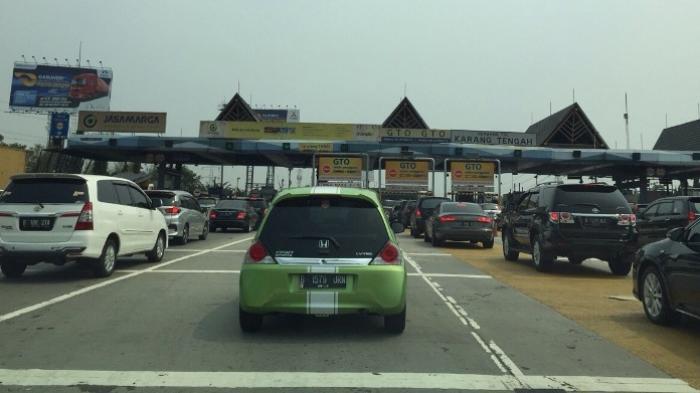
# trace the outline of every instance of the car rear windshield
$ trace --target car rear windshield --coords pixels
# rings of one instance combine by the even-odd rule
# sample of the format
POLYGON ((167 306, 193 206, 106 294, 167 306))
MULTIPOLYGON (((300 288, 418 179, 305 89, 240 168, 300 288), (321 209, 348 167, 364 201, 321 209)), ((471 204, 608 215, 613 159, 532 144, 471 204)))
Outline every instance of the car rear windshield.
POLYGON ((402 202, 399 200, 384 200, 382 203, 383 206, 388 207, 393 207, 400 204, 402 202))
POLYGON ((577 213, 600 213, 604 214, 627 213, 631 212, 630 206, 620 191, 615 186, 601 185, 595 185, 577 184, 575 185, 563 185, 557 187, 554 200, 554 210, 566 208, 566 211, 577 213))
POLYGON ((218 202, 215 206, 215 209, 246 209, 248 205, 248 202, 244 200, 223 200, 218 202))
POLYGON ((481 204, 482 209, 487 210, 498 210, 499 208, 497 204, 491 203, 485 203, 481 204))
POLYGON ((257 209, 266 207, 266 203, 265 200, 259 199, 257 200, 250 200, 251 205, 255 208, 257 209))
POLYGON ((441 203, 441 212, 446 213, 452 213, 475 214, 483 214, 484 212, 482 208, 478 204, 472 203, 451 202, 441 203))
POLYGON ((441 203, 450 200, 447 198, 427 198, 420 201, 420 208, 428 209, 432 209, 436 207, 437 205, 441 203))
POLYGON ((83 203, 89 200, 87 186, 84 179, 54 178, 38 179, 16 179, 11 182, 0 198, 0 203, 19 203, 36 204, 40 203, 49 204, 76 204, 83 203))
POLYGON ((273 206, 260 235, 260 239, 272 256, 280 257, 372 258, 380 251, 390 238, 380 212, 374 204, 366 200, 333 196, 311 196, 284 200, 273 206))
POLYGON ((147 192, 147 194, 150 198, 152 202, 154 207, 172 206, 175 199, 175 195, 173 193, 169 193, 147 192))
POLYGON ((200 204, 201 205, 212 205, 216 203, 216 199, 214 198, 199 198, 198 201, 200 204))

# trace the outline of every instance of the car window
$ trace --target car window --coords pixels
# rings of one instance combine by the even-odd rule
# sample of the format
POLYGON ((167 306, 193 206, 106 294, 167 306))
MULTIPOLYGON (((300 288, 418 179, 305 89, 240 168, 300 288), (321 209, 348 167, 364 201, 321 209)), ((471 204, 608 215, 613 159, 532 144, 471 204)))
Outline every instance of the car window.
POLYGON ((700 224, 696 224, 691 227, 687 236, 687 241, 689 242, 696 243, 700 243, 700 224))
POLYGON ((247 201, 243 200, 221 200, 215 205, 215 209, 236 209, 243 210, 247 209, 248 205, 247 201))
POLYGON ((365 200, 335 196, 312 196, 284 200, 273 206, 268 216, 267 221, 259 237, 272 256, 315 257, 324 256, 331 257, 354 258, 362 257, 369 258, 374 257, 389 240, 389 236, 381 214, 373 203, 365 200), (332 244, 327 248, 319 248, 319 240, 329 240, 332 244))
POLYGON ((194 210, 200 211, 202 209, 200 205, 196 199, 192 198, 188 198, 189 202, 192 207, 193 211, 194 210))
POLYGON ((150 209, 150 204, 146 195, 140 190, 133 186, 129 186, 128 188, 131 195, 132 202, 132 206, 141 208, 150 209))
POLYGON ((659 204, 654 204, 650 206, 647 209, 642 212, 643 217, 648 218, 650 218, 656 216, 656 212, 658 211, 659 204))
POLYGON ((626 213, 631 213, 631 209, 628 203, 620 191, 614 186, 595 184, 569 184, 557 186, 554 201, 555 210, 565 208, 569 211, 575 213, 601 213, 605 214, 626 213))
POLYGON ((446 202, 441 204, 441 212, 446 213, 452 213, 475 214, 483 214, 484 212, 481 206, 475 203, 453 202, 446 202))
POLYGON ((176 196, 172 193, 166 192, 158 192, 148 191, 147 194, 151 200, 154 207, 172 206, 176 196))
POLYGON ((119 200, 113 183, 111 180, 101 180, 97 182, 98 201, 105 203, 119 204, 119 200))
POLYGON ((517 210, 523 210, 527 209, 529 200, 529 196, 527 193, 522 199, 518 205, 517 210))
POLYGON ((84 179, 52 178, 32 178, 28 179, 16 179, 11 182, 0 198, 0 203, 37 204, 35 203, 52 204, 76 204, 83 203, 89 200, 87 186, 84 179))
POLYGON ((264 208, 266 207, 266 201, 261 199, 259 200, 250 200, 250 204, 253 205, 251 206, 257 209, 264 208))
POLYGON ((179 198, 180 202, 180 206, 183 208, 192 210, 193 208, 189 198, 188 197, 184 195, 180 195, 179 198))
POLYGON ((216 199, 214 198, 200 198, 199 197, 198 202, 200 205, 213 205, 216 203, 216 199))
POLYGON ((671 202, 663 202, 659 204, 659 205, 657 213, 657 216, 667 216, 672 214, 673 207, 673 203, 671 202))
POLYGON ((684 205, 688 203, 684 200, 675 200, 673 203, 673 207, 672 214, 675 215, 679 215, 683 214, 685 210, 684 205))
POLYGON ((117 192, 117 194, 120 204, 123 205, 131 206, 132 204, 132 200, 131 195, 129 191, 129 186, 123 183, 115 183, 114 185, 117 192))
POLYGON ((487 210, 498 210, 499 208, 497 204, 493 203, 485 203, 481 204, 482 209, 487 210))
POLYGON ((539 195, 539 193, 534 193, 532 194, 531 194, 527 204, 527 208, 530 209, 534 209, 538 207, 539 195))
POLYGON ((449 199, 445 198, 424 198, 420 203, 420 208, 423 209, 432 209, 436 207, 441 203, 445 201, 449 201, 449 199))

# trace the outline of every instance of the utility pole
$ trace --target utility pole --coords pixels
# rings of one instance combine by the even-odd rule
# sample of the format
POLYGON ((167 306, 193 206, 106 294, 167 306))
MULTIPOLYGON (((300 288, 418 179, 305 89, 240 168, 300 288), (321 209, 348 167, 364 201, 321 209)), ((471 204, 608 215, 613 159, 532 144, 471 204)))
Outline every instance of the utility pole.
POLYGON ((626 149, 629 150, 630 148, 629 129, 629 125, 628 106, 627 93, 625 93, 625 111, 624 116, 625 124, 626 144, 626 149))

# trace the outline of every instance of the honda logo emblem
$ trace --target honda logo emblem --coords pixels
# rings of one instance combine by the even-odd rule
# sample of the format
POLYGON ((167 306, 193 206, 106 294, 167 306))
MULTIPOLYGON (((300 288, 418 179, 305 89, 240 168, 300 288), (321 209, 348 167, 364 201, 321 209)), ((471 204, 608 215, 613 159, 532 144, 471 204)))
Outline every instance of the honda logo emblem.
POLYGON ((321 249, 328 249, 329 247, 329 240, 321 239, 320 241, 319 239, 318 247, 321 249))

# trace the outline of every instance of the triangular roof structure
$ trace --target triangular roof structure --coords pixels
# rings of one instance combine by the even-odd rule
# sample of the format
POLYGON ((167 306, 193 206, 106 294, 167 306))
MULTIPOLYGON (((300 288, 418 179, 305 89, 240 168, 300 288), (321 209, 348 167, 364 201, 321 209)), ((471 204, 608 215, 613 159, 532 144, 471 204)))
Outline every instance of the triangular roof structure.
POLYGON ((568 147, 583 148, 606 149, 610 148, 588 118, 578 103, 575 103, 531 125, 525 133, 536 134, 537 142, 538 146, 553 147, 568 147))
POLYGON ((686 123, 666 128, 662 131, 654 146, 654 150, 700 151, 700 120, 695 120, 686 123))
POLYGON ((228 103, 224 107, 216 118, 217 121, 261 121, 258 115, 237 92, 228 103))
POLYGON ((400 128, 423 129, 428 129, 428 126, 415 108, 407 97, 404 97, 394 110, 387 118, 382 125, 385 128, 400 128))

